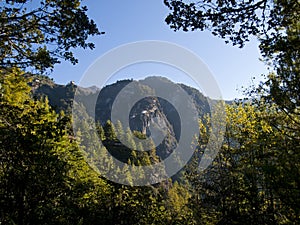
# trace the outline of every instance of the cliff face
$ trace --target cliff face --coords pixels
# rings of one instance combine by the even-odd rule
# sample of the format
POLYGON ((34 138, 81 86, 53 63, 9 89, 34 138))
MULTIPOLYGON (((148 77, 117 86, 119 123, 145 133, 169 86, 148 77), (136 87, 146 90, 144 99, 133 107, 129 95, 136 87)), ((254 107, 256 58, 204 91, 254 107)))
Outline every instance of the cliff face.
POLYGON ((156 122, 157 124, 161 124, 166 120, 165 116, 161 113, 160 105, 157 99, 158 98, 148 97, 136 103, 134 107, 132 109, 129 116, 129 122, 131 129, 139 131, 144 134, 148 136, 151 136, 150 125, 156 122))
MULTIPOLYGON (((129 126, 132 131, 136 130, 153 139, 155 143, 160 143, 157 148, 157 153, 162 159, 168 156, 176 146, 177 142, 173 124, 168 119, 164 111, 164 108, 170 108, 166 104, 162 105, 162 103, 166 103, 162 99, 154 97, 156 92, 146 85, 144 85, 139 82, 126 80, 127 81, 120 81, 114 84, 104 87, 100 92, 97 100, 95 118, 103 124, 108 120, 111 120, 111 117, 113 104, 121 90, 130 83, 129 88, 126 88, 125 93, 122 93, 122 100, 123 108, 127 108, 131 102, 130 96, 134 95, 139 96, 147 95, 147 97, 141 99, 134 104, 130 111, 129 115, 121 111, 116 113, 122 118, 129 121, 129 126)), ((169 114, 170 118, 176 116, 169 114)), ((124 129, 126 129, 126 125, 122 124, 124 129)), ((176 113, 176 109, 172 111, 176 113)))
POLYGON ((178 139, 176 139, 174 123, 173 125, 171 121, 169 121, 163 110, 160 99, 155 97, 147 97, 136 103, 132 109, 129 116, 129 122, 131 130, 136 130, 141 132, 147 136, 152 138, 155 143, 160 143, 157 148, 158 155, 162 158, 166 158, 172 151, 172 150, 176 148, 178 139))

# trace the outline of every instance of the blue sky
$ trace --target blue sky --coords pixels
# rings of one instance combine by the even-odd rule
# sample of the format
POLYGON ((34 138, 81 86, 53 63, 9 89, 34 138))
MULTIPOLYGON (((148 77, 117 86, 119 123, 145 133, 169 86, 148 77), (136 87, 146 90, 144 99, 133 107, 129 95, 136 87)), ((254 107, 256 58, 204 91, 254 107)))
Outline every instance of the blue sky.
MULTIPOLYGON (((164 6, 163 1, 135 0, 126 1, 114 0, 105 1, 103 0, 86 0, 82 3, 88 6, 88 16, 96 22, 100 31, 104 31, 106 34, 88 39, 96 44, 95 50, 87 50, 75 49, 75 55, 80 60, 78 64, 74 66, 67 62, 63 62, 55 67, 54 71, 50 76, 58 83, 65 84, 72 80, 78 83, 90 65, 98 58, 110 50, 124 44, 132 42, 147 40, 158 40, 172 42, 193 51, 206 64, 216 80, 222 93, 224 99, 233 99, 242 96, 242 86, 246 87, 252 84, 251 78, 256 77, 255 82, 260 81, 260 75, 267 72, 266 67, 259 59, 258 42, 254 39, 242 49, 224 43, 224 41, 211 35, 209 32, 184 32, 180 31, 176 32, 172 31, 164 21, 165 18, 168 14, 168 9, 164 6)), ((108 82, 123 78, 137 78, 145 76, 149 72, 150 76, 153 71, 147 69, 140 66, 134 69, 121 71, 108 82)), ((179 74, 172 75, 168 74, 167 77, 174 81, 193 85, 187 77, 179 74)), ((158 75, 163 75, 164 71, 158 75)))

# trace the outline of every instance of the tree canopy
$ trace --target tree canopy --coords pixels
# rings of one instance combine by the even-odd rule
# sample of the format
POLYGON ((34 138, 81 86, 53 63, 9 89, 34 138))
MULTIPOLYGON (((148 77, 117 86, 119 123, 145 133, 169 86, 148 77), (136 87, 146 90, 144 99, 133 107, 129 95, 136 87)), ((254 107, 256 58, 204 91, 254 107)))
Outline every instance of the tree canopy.
MULTIPOLYGON (((166 20, 172 29, 185 31, 208 30, 214 35, 222 38, 228 43, 242 47, 251 37, 256 37, 260 42, 259 47, 264 60, 269 67, 270 71, 265 80, 248 92, 251 101, 245 99, 236 105, 227 107, 227 127, 224 144, 217 158, 206 172, 200 174, 191 169, 187 170, 187 175, 193 185, 193 191, 195 196, 192 201, 195 208, 204 224, 298 224, 300 220, 299 201, 299 180, 300 170, 299 163, 300 101, 299 97, 300 89, 299 59, 300 39, 300 5, 298 0, 283 1, 265 0, 253 0, 247 1, 233 0, 217 1, 207 0, 199 1, 165 0, 164 2, 171 11, 166 20)), ((206 124, 201 131, 199 145, 202 146, 206 136, 206 124)))
POLYGON ((252 91, 255 95, 255 98, 264 98, 270 102, 274 102, 284 111, 289 114, 297 114, 299 117, 300 97, 299 99, 300 87, 299 82, 300 76, 299 72, 300 64, 299 60, 300 40, 300 4, 298 0, 281 1, 269 0, 254 0, 246 1, 236 0, 214 1, 208 0, 187 2, 182 0, 165 0, 164 2, 171 11, 166 20, 172 29, 177 30, 191 31, 196 30, 209 30, 214 35, 225 39, 226 43, 230 42, 234 45, 244 46, 251 36, 257 38, 260 42, 260 49, 263 59, 270 68, 270 72, 267 76, 266 81, 261 83, 259 87, 252 91))
POLYGON ((284 1, 262 0, 252 0, 248 1, 236 0, 214 0, 193 1, 173 0, 164 0, 165 5, 171 10, 171 13, 167 16, 166 21, 172 29, 176 30, 191 31, 199 29, 200 30, 210 30, 212 34, 220 37, 226 40, 226 42, 231 42, 235 45, 244 46, 251 36, 260 36, 265 39, 275 39, 286 34, 281 30, 288 27, 295 21, 299 21, 299 2, 296 0, 284 1))
POLYGON ((59 63, 61 59, 67 60, 74 64, 78 61, 73 55, 72 50, 77 47, 94 49, 94 44, 87 42, 88 37, 92 35, 98 35, 103 33, 98 30, 93 20, 89 19, 86 13, 87 7, 81 5, 81 0, 60 0, 56 1, 48 0, 33 1, 27 0, 7 0, 0 3, 0 67, 18 67, 26 70, 31 69, 44 70, 49 68, 53 68, 54 64, 59 63))

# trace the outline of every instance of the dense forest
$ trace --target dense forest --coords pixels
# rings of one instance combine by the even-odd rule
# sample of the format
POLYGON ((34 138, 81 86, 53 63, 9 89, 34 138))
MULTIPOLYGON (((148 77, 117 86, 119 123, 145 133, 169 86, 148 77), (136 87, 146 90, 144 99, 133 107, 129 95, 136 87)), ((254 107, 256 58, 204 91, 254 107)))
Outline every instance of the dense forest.
MULTIPOLYGON (((130 137, 131 130, 119 123, 114 124, 102 115, 97 124, 97 134, 93 136, 83 130, 75 134, 72 125, 74 119, 71 115, 73 94, 76 87, 71 84, 60 88, 46 76, 60 60, 67 60, 75 64, 77 60, 72 53, 73 48, 94 48, 94 44, 87 41, 89 36, 104 35, 86 14, 87 8, 81 5, 79 0, 40 0, 35 9, 28 0, 1 0, 0 27, 0 190, 0 224, 201 224, 300 224, 300 111, 299 52, 300 6, 298 0, 280 1, 267 0, 253 1, 226 0, 222 1, 205 0, 193 3, 175 0, 163 1, 171 12, 165 21, 174 30, 208 30, 225 41, 242 47, 252 35, 259 39, 261 52, 265 61, 271 69, 259 86, 246 89, 248 97, 225 105, 226 121, 218 121, 218 110, 215 114, 207 111, 204 97, 191 88, 185 88, 199 106, 199 132, 192 145, 196 146, 193 156, 178 174, 158 183, 141 186, 130 185, 133 178, 126 166, 112 169, 111 159, 103 156, 107 150, 127 164, 135 166, 141 176, 133 179, 149 179, 155 176, 144 171, 142 166, 156 164, 165 156, 153 143, 148 146, 138 146, 130 137), (199 164, 209 140, 224 139, 217 155, 210 166, 205 171, 199 171, 199 164), (116 170, 123 171, 126 176, 119 178, 129 185, 117 183, 107 179, 105 174, 116 170), (212 135, 212 121, 222 122, 226 129, 222 136, 212 135), (67 90, 61 99, 56 99, 47 91, 52 89, 67 90), (120 144, 117 136, 121 136, 131 143, 131 149, 120 144), (42 90, 36 87, 36 80, 44 85, 42 90), (81 145, 89 146, 88 151, 81 151, 81 145), (137 148, 152 149, 146 152, 134 150, 137 148), (99 138, 105 145, 100 147, 96 143, 99 138), (103 161, 87 161, 96 158, 103 161)), ((140 139, 146 138, 145 131, 137 129, 133 134, 140 139)), ((82 120, 79 127, 88 127, 91 121, 82 120)), ((161 118, 172 121, 167 117, 161 114, 161 118)), ((179 135, 174 131, 175 142, 179 135)), ((151 103, 156 99, 147 99, 151 103)), ((160 105, 167 104, 160 100, 160 105)), ((170 129, 175 125, 170 122, 170 129)))

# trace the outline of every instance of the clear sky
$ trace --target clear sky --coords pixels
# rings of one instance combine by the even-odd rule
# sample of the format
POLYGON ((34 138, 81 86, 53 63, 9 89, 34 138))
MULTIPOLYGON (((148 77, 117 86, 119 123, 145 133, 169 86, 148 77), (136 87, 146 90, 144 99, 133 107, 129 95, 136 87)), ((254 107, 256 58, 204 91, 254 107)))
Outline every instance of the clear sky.
MULTIPOLYGON (((186 33, 181 31, 175 32, 163 21, 168 14, 168 9, 163 3, 163 1, 135 0, 126 1, 114 0, 86 0, 82 3, 88 6, 88 16, 96 22, 100 31, 105 31, 104 35, 90 38, 89 41, 95 42, 96 48, 93 50, 86 50, 76 49, 75 54, 80 62, 75 66, 67 62, 63 62, 55 67, 54 71, 50 76, 58 83, 65 84, 72 80, 78 83, 90 65, 98 58, 108 51, 114 48, 127 43, 146 40, 158 40, 171 42, 187 48, 197 54, 208 67, 214 76, 222 93, 224 99, 233 99, 242 96, 242 86, 248 87, 252 83, 251 78, 256 77, 256 82, 259 80, 262 73, 266 73, 266 66, 259 59, 258 42, 254 39, 242 49, 240 49, 229 44, 226 45, 223 40, 213 36, 208 32, 201 32, 199 31, 186 33)), ((130 74, 126 71, 121 71, 118 75, 122 78, 137 78, 146 75, 148 71, 143 71, 137 68, 136 70, 131 70, 130 74)), ((190 84, 187 78, 178 74, 173 76, 167 75, 172 81, 190 84)), ((114 78, 109 81, 112 82, 119 78, 114 78)))

